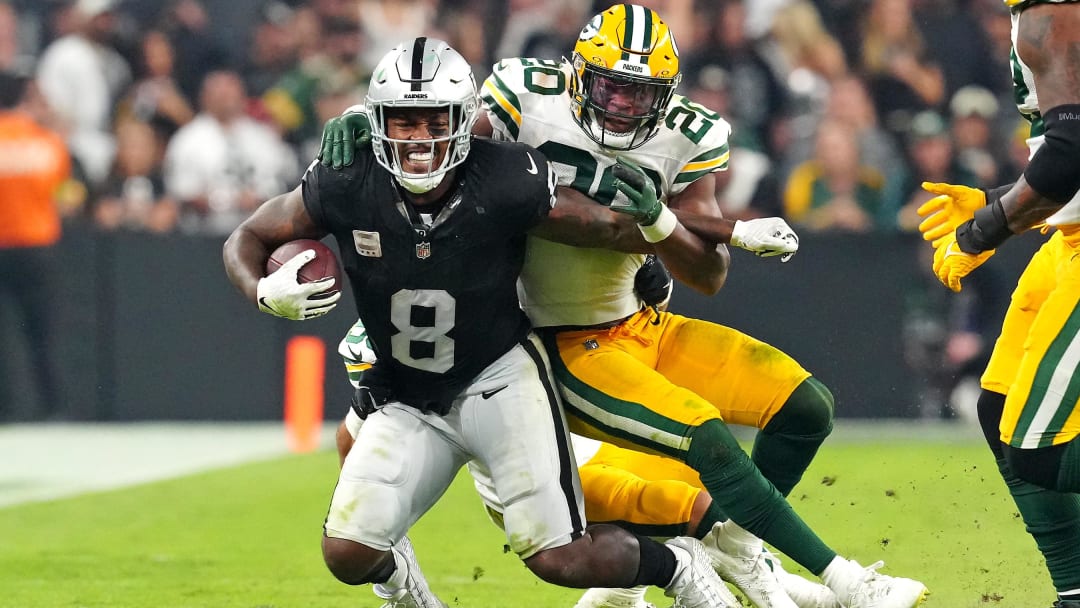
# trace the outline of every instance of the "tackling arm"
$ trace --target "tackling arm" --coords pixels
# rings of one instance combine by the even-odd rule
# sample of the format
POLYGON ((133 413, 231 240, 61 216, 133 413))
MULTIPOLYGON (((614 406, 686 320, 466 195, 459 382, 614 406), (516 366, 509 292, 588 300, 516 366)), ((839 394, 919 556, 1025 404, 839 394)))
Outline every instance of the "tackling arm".
POLYGON ((730 253, 723 243, 730 241, 733 222, 729 225, 723 218, 715 197, 715 175, 707 174, 692 183, 682 192, 674 196, 668 201, 668 205, 680 219, 680 224, 670 236, 654 244, 656 254, 677 279, 704 294, 714 294, 722 287, 726 279, 730 262, 730 253), (684 218, 701 232, 693 232, 682 222, 684 218), (699 233, 706 233, 710 238, 703 238, 699 233))
MULTIPOLYGON (((533 236, 573 246, 602 248, 631 253, 654 253, 655 245, 645 240, 631 216, 613 211, 574 189, 560 186, 557 190, 558 201, 546 220, 530 231, 533 236)), ((685 230, 708 242, 725 243, 730 241, 735 222, 721 217, 707 216, 680 209, 673 211, 685 230)))
MULTIPOLYGON (((534 236, 573 246, 603 248, 632 253, 656 253, 656 246, 645 239, 632 217, 626 213, 617 213, 571 188, 561 186, 557 191, 558 201, 546 220, 531 231, 534 236)), ((798 237, 781 218, 763 218, 745 221, 734 221, 721 217, 718 208, 715 214, 696 213, 696 204, 690 203, 689 208, 670 210, 678 221, 667 239, 675 239, 673 243, 689 243, 692 252, 696 242, 734 245, 763 257, 780 256, 781 261, 787 262, 798 249, 798 237)), ((699 187, 708 192, 708 184, 699 187)))
POLYGON ((557 202, 547 217, 529 232, 534 236, 571 246, 609 249, 631 253, 651 253, 654 247, 644 239, 632 217, 613 211, 574 189, 560 186, 556 190, 557 202))

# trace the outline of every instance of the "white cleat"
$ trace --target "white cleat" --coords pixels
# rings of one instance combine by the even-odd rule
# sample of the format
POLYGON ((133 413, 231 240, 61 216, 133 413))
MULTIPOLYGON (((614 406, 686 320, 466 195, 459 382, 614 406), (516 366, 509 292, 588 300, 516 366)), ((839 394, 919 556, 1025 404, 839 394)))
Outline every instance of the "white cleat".
POLYGON ((404 566, 406 571, 405 584, 397 589, 392 589, 385 584, 377 584, 373 586, 374 594, 385 601, 381 608, 449 608, 431 590, 420 568, 411 543, 408 537, 404 537, 391 548, 395 556, 395 561, 399 569, 404 566))
POLYGON ((672 608, 740 608, 741 604, 712 568, 711 561, 701 541, 690 537, 675 537, 664 543, 675 552, 677 561, 676 572, 672 581, 665 589, 665 594, 669 597, 674 597, 675 601, 672 608))
POLYGON ((645 595, 648 588, 643 586, 628 589, 606 588, 589 588, 576 603, 574 608, 657 608, 645 600, 645 595))
POLYGON ((799 608, 842 608, 835 593, 825 585, 809 580, 801 576, 787 572, 782 566, 780 559, 768 550, 763 550, 763 559, 774 574, 786 593, 799 608))
POLYGON ((766 553, 760 540, 755 538, 753 544, 725 542, 723 525, 716 525, 701 541, 715 571, 723 580, 736 586, 756 608, 802 608, 787 593, 766 560, 766 553))
POLYGON ((435 599, 436 603, 427 602, 424 598, 415 596, 410 593, 408 589, 401 589, 392 594, 382 595, 387 592, 383 589, 375 591, 376 595, 387 601, 381 605, 381 608, 447 608, 447 605, 435 599))
POLYGON ((879 561, 867 567, 863 567, 853 560, 848 560, 838 572, 833 574, 825 581, 836 594, 840 604, 846 608, 914 608, 923 602, 929 593, 924 584, 915 580, 885 575, 876 572, 885 562, 879 561))

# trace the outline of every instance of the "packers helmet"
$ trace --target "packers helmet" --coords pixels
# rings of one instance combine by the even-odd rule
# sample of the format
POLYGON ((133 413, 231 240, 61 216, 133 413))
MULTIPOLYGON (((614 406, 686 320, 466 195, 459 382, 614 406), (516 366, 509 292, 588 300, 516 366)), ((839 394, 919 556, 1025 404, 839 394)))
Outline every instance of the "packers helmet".
POLYGON ((582 29, 575 45, 572 62, 573 76, 570 88, 571 103, 576 122, 591 139, 605 148, 627 150, 639 147, 656 134, 680 79, 678 50, 673 35, 665 22, 652 9, 632 4, 617 4, 592 18, 582 29))

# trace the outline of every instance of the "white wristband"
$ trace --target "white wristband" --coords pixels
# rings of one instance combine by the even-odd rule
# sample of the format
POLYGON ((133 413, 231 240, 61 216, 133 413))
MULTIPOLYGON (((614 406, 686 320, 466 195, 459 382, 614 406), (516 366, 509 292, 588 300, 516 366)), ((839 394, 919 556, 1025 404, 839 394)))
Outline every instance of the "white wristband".
POLYGON ((739 220, 736 220, 733 225, 729 242, 732 245, 736 247, 745 248, 746 242, 744 238, 746 235, 744 234, 748 228, 747 222, 739 220))
POLYGON ((670 236, 679 223, 677 218, 673 212, 665 205, 662 211, 654 223, 650 225, 638 225, 639 229, 647 242, 652 243, 660 242, 670 236))

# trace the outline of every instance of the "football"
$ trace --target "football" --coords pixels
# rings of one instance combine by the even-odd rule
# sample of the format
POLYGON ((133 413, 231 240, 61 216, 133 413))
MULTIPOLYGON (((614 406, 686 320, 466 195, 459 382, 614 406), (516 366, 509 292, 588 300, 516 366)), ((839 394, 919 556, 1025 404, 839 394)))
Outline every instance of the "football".
POLYGON ((308 249, 314 249, 316 257, 300 268, 297 279, 300 284, 315 281, 331 276, 334 280, 333 286, 329 291, 340 290, 342 283, 342 275, 340 266, 337 256, 331 248, 322 242, 314 239, 297 239, 283 244, 273 251, 267 261, 266 270, 267 274, 274 272, 290 259, 308 249))

